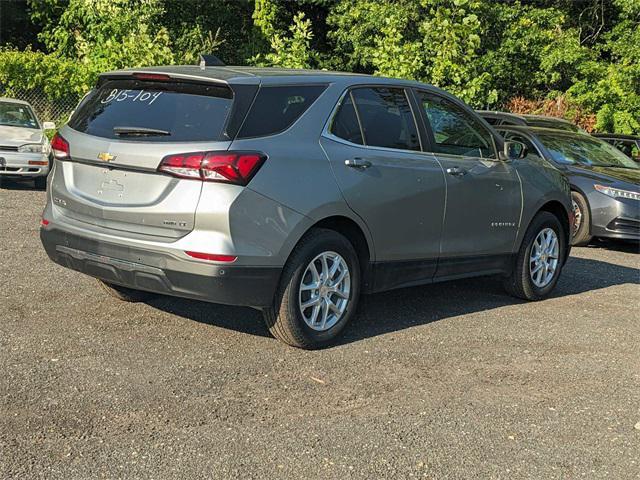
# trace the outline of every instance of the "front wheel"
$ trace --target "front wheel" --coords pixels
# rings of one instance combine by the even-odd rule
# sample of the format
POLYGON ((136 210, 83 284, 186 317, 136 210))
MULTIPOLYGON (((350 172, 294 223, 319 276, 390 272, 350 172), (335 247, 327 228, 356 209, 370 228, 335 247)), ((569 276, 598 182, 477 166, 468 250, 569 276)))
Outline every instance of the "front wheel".
POLYGON ((559 278, 564 261, 566 238, 559 220, 556 216, 548 212, 542 211, 535 216, 526 232, 520 249, 516 256, 514 268, 510 276, 505 280, 504 285, 507 292, 514 296, 528 300, 539 300, 548 296, 555 286, 559 278))
POLYGON ((334 231, 325 229, 314 229, 303 238, 293 251, 284 269, 273 307, 264 311, 265 321, 272 335, 283 342, 296 347, 308 349, 318 348, 328 344, 337 337, 355 313, 360 291, 360 269, 358 257, 352 245, 345 237, 334 231))
POLYGON ((591 241, 592 237, 590 234, 590 213, 588 204, 584 196, 576 192, 572 191, 571 193, 574 218, 574 222, 572 226, 572 245, 577 246, 585 246, 591 241))

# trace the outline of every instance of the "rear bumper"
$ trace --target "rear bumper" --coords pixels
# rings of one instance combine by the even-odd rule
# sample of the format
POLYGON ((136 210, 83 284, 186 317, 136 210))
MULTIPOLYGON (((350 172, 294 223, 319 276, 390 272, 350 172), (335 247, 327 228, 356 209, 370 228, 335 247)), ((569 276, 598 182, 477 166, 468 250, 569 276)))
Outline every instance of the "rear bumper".
POLYGON ((180 262, 170 255, 133 248, 129 246, 101 241, 86 237, 50 225, 40 229, 41 241, 49 257, 55 262, 63 266, 112 283, 135 289, 222 304, 257 307, 266 307, 271 306, 282 268, 215 265, 204 262, 180 262))

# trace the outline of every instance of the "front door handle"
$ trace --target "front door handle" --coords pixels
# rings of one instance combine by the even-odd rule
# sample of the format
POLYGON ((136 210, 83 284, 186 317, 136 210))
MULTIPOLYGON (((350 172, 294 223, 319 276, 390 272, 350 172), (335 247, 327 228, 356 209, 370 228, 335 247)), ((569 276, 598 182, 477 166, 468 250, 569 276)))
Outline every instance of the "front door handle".
POLYGON ((446 172, 451 175, 456 176, 461 176, 466 175, 467 171, 466 170, 456 166, 448 168, 447 168, 446 172))
POLYGON ((347 167, 363 170, 368 168, 372 166, 372 164, 370 161, 360 158, 355 158, 351 159, 348 159, 344 162, 347 167))

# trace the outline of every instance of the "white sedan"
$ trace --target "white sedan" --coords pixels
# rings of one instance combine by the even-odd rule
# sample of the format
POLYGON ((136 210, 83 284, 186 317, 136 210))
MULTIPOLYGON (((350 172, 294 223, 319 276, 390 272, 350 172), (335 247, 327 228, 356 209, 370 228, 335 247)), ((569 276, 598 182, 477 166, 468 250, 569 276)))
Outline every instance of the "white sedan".
POLYGON ((0 98, 0 181, 4 178, 10 177, 15 178, 33 178, 37 188, 44 188, 46 184, 46 179, 50 166, 49 156, 50 152, 50 145, 44 130, 56 128, 52 122, 40 122, 29 103, 24 101, 6 98, 0 98))

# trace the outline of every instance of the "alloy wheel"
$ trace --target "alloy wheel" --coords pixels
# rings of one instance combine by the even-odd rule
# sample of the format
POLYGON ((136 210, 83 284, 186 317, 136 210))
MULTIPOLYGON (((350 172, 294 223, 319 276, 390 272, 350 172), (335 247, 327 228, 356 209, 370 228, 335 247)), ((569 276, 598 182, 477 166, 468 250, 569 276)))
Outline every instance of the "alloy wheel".
POLYGON ((529 262, 530 277, 536 287, 543 288, 550 284, 558 267, 559 259, 559 243, 557 233, 551 228, 545 228, 539 232, 534 241, 531 250, 529 262))
POLYGON ((579 206, 575 200, 572 200, 572 206, 574 218, 574 221, 572 227, 572 233, 575 234, 580 228, 582 224, 582 219, 583 217, 582 212, 579 206))
POLYGON ((302 277, 299 288, 299 309, 306 324, 315 331, 326 331, 333 327, 343 316, 349 301, 351 286, 351 277, 348 265, 341 255, 332 251, 326 251, 316 256, 307 266, 302 277))

